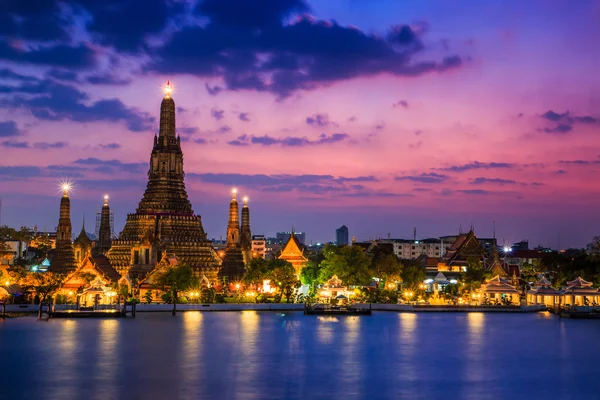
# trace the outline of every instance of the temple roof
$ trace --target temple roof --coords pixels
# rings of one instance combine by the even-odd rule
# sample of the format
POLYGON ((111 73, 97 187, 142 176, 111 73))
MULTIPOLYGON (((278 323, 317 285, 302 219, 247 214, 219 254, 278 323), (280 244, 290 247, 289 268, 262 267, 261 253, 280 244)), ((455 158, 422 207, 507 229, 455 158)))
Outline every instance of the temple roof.
POLYGON ((85 230, 85 222, 84 224, 83 222, 81 231, 78 236, 74 241, 74 245, 78 244, 82 247, 91 247, 92 243, 91 239, 87 236, 87 234, 85 230))
POLYGON ((580 277, 579 277, 575 279, 575 280, 567 282, 567 287, 591 287, 593 283, 586 281, 580 277))

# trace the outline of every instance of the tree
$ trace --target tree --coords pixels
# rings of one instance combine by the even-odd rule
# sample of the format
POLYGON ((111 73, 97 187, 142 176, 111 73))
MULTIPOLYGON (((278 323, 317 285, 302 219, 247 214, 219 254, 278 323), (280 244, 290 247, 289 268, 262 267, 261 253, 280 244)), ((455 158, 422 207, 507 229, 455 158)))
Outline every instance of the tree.
POLYGON ((312 288, 317 284, 322 283, 319 279, 321 269, 321 265, 316 262, 311 260, 302 269, 300 273, 300 279, 302 283, 311 287, 312 288))
POLYGON ((151 304, 153 299, 153 291, 151 290, 149 290, 145 293, 144 298, 147 304, 151 304))
POLYGON ((358 246, 342 246, 326 245, 323 252, 325 258, 321 264, 321 270, 319 274, 319 280, 323 282, 329 280, 333 275, 337 275, 346 285, 359 285, 368 284, 371 278, 370 267, 371 261, 362 248, 358 246))
POLYGON ((269 261, 268 265, 270 271, 268 275, 269 277, 277 287, 280 295, 285 296, 287 302, 289 303, 291 297, 296 289, 300 287, 300 282, 297 277, 294 267, 287 261, 280 259, 276 259, 269 261))
POLYGON ((404 284, 406 286, 416 292, 418 285, 422 283, 425 279, 426 275, 425 269, 415 262, 411 262, 403 267, 401 274, 401 277, 404 284))
POLYGON ((471 291, 480 287, 483 282, 489 277, 489 273, 485 271, 483 264, 481 260, 477 258, 468 258, 466 263, 468 263, 466 272, 462 272, 462 279, 464 283, 468 285, 471 291))
POLYGON ((45 301, 48 296, 60 289, 63 283, 63 275, 51 272, 32 272, 25 275, 19 282, 21 287, 30 291, 34 291, 39 298, 41 303, 45 301))
POLYGON ((247 268, 247 272, 243 279, 244 283, 248 285, 252 284, 261 285, 265 279, 268 279, 267 276, 269 272, 269 263, 265 260, 261 258, 253 258, 250 262, 247 268))
POLYGON ((192 268, 186 265, 177 265, 156 271, 151 278, 153 287, 157 288, 171 295, 173 300, 173 306, 172 315, 176 316, 176 306, 179 293, 187 290, 196 284, 192 268))
POLYGON ((375 263, 374 268, 373 274, 377 277, 381 279, 385 287, 389 288, 388 283, 400 282, 403 268, 402 264, 394 254, 388 254, 383 256, 375 263))

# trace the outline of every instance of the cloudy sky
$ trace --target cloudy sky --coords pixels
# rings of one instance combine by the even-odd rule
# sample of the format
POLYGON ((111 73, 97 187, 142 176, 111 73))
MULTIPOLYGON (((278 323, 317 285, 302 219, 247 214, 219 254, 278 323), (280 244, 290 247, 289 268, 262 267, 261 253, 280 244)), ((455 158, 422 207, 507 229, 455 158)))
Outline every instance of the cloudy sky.
POLYGON ((72 214, 74 230, 78 231, 85 213, 90 232, 104 193, 110 193, 117 233, 122 229, 127 213, 133 212, 144 191, 153 136, 157 131, 162 84, 172 81, 189 196, 211 239, 225 234, 230 187, 236 186, 251 199, 253 233, 270 234, 293 227, 307 232, 308 242, 334 240, 335 229, 345 223, 358 240, 386 236, 410 238, 415 226, 419 237, 449 235, 473 225, 478 236, 491 236, 494 221, 503 244, 528 238, 531 245, 583 246, 600 233, 600 47, 600 2, 595 0, 461 1, 332 0, 322 1, 284 0, 145 0, 142 8, 137 1, 11 0, 0 4, 0 190, 3 224, 54 228, 58 221, 59 180, 73 179, 72 214))

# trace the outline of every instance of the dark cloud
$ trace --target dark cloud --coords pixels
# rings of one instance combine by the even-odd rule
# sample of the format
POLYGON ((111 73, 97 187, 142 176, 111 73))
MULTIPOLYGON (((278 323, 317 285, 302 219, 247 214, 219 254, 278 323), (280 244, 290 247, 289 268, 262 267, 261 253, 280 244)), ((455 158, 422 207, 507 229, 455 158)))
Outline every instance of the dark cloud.
POLYGON ((306 118, 306 123, 312 126, 320 127, 324 127, 330 125, 337 125, 329 120, 329 118, 328 114, 314 114, 314 115, 307 117, 306 118))
POLYGON ((140 8, 141 3, 134 1, 104 1, 72 0, 91 15, 91 19, 87 25, 87 29, 99 43, 116 48, 121 51, 136 52, 146 48, 146 41, 149 36, 160 33, 165 29, 169 20, 183 10, 183 2, 171 0, 145 0, 140 8))
POLYGON ((470 184, 482 184, 489 183, 502 185, 509 184, 516 184, 518 183, 514 180, 510 180, 498 178, 491 178, 479 177, 472 180, 470 184))
POLYGON ((483 162, 474 161, 474 162, 467 164, 462 165, 458 165, 442 168, 438 168, 438 170, 458 172, 462 172, 470 170, 485 169, 510 169, 515 167, 515 165, 510 163, 498 162, 485 163, 483 162))
POLYGON ((9 148, 29 148, 29 143, 25 141, 20 141, 22 142, 16 141, 2 141, 0 144, 2 147, 9 148))
POLYGON ((396 193, 377 191, 365 191, 367 192, 344 193, 340 194, 340 196, 347 197, 370 198, 381 197, 385 198, 396 197, 415 197, 412 194, 396 193))
MULTIPOLYGON (((258 3, 241 0, 206 0, 199 3, 195 11, 199 17, 208 19, 208 23, 201 26, 189 25, 174 33, 164 45, 156 48, 148 68, 163 73, 177 73, 222 78, 228 90, 249 90, 273 92, 283 99, 298 90, 310 90, 343 80, 386 73, 391 75, 412 77, 433 72, 441 72, 459 67, 462 63, 461 58, 455 55, 446 57, 440 61, 428 61, 419 56, 426 50, 421 37, 422 32, 417 32, 407 25, 396 26, 385 36, 366 33, 356 28, 342 26, 333 21, 322 21, 301 13, 308 11, 306 3, 300 0, 264 0, 258 3)), ((206 87, 210 94, 218 94, 207 83, 206 87)))
POLYGON ((61 14, 61 10, 58 1, 52 0, 29 0, 25 1, 15 0, 2 1, 2 12, 0 18, 0 34, 7 37, 44 42, 62 40, 68 40, 69 36, 67 29, 67 22, 61 14))
POLYGON ((335 178, 335 181, 343 183, 348 182, 376 182, 380 181, 375 177, 373 176, 360 176, 356 177, 341 177, 335 178))
POLYGON ((552 128, 545 128, 542 130, 546 133, 557 133, 562 134, 570 132, 573 128, 572 125, 566 124, 559 124, 552 128))
POLYGON ((0 121, 0 137, 12 137, 19 136, 21 133, 15 121, 9 120, 5 121, 0 121))
POLYGON ((283 147, 296 147, 322 145, 341 142, 349 138, 349 135, 345 133, 335 133, 331 135, 321 134, 316 140, 312 140, 305 137, 291 137, 277 138, 266 135, 262 136, 246 136, 238 138, 238 141, 233 141, 237 143, 227 142, 230 144, 238 145, 242 144, 236 142, 240 141, 244 142, 247 144, 256 144, 265 146, 280 145, 283 147))
POLYGON ((110 143, 106 144, 99 144, 100 148, 110 150, 118 149, 122 147, 120 144, 116 143, 110 143))
POLYGON ((199 132, 199 129, 196 127, 179 127, 178 129, 177 127, 177 132, 181 134, 187 135, 191 135, 195 134, 199 132))
POLYGON ((145 163, 124 163, 120 161, 115 159, 111 160, 101 160, 97 158, 93 157, 82 159, 78 159, 72 163, 74 164, 90 166, 97 166, 94 170, 99 172, 108 173, 115 170, 126 172, 135 173, 140 173, 145 171, 149 166, 145 163))
POLYGON ((76 188, 81 188, 91 190, 101 190, 107 192, 129 190, 136 191, 143 190, 144 181, 134 179, 104 179, 106 180, 98 179, 80 179, 75 182, 76 188))
POLYGON ((77 73, 73 71, 66 70, 53 68, 46 73, 46 76, 59 80, 64 81, 75 82, 78 80, 77 73))
POLYGON ((219 86, 215 86, 217 85, 211 87, 208 83, 205 83, 205 87, 209 95, 214 96, 215 96, 223 90, 223 88, 219 86))
POLYGON ((4 98, 0 103, 3 107, 16 108, 23 108, 30 111, 37 119, 48 120, 71 120, 77 122, 93 122, 98 121, 125 122, 129 130, 137 132, 146 131, 153 129, 155 118, 144 112, 125 106, 119 99, 107 99, 89 103, 89 95, 71 86, 47 80, 41 80, 32 84, 23 84, 19 86, 0 86, 0 92, 19 94, 11 99, 4 98))
POLYGON ((229 126, 225 125, 224 125, 217 129, 217 133, 222 134, 223 134, 227 133, 231 131, 231 128, 229 126))
POLYGON ((15 178, 19 178, 38 177, 43 175, 43 171, 40 167, 34 166, 0 166, 0 176, 5 177, 15 178))
POLYGON ((102 75, 94 75, 86 77, 86 81, 91 84, 106 85, 127 85, 133 81, 129 78, 122 78, 109 74, 104 74, 102 75))
POLYGON ((7 43, 0 40, 0 60, 5 60, 7 61, 68 68, 81 69, 94 67, 96 63, 96 59, 94 51, 86 45, 81 44, 76 46, 62 45, 58 45, 25 50, 21 48, 16 48, 7 43))
POLYGON ((397 181, 407 180, 409 181, 423 183, 442 183, 446 181, 449 177, 445 175, 434 173, 423 173, 419 175, 407 176, 398 176, 394 178, 397 181))
POLYGON ((0 79, 15 80, 24 82, 31 81, 36 81, 39 79, 38 78, 31 76, 23 75, 6 68, 1 68, 0 71, 0 79))
POLYGON ((560 169, 554 172, 559 175, 564 174, 568 173, 567 172, 566 170, 560 169))
POLYGON ((249 113, 245 112, 247 113, 242 112, 241 114, 240 112, 238 116, 239 120, 246 122, 250 121, 249 114, 249 113))
POLYGON ((54 165, 50 165, 49 167, 43 168, 35 166, 0 166, 0 178, 4 180, 14 180, 39 177, 82 178, 83 176, 80 168, 74 167, 54 165))
POLYGON ((236 139, 231 141, 228 141, 227 144, 235 146, 248 146, 249 144, 248 139, 248 135, 244 134, 243 134, 236 139))
POLYGON ((474 189, 470 190, 469 189, 465 190, 459 190, 455 191, 457 192, 470 195, 488 195, 492 193, 492 192, 485 190, 478 189, 474 189))
POLYGON ((409 107, 409 105, 407 101, 405 100, 401 100, 393 104, 393 108, 400 107, 404 107, 402 108, 408 109, 409 107))
POLYGON ((224 110, 221 110, 214 108, 211 111, 211 115, 214 119, 219 120, 220 120, 224 118, 224 110))
POLYGON ((198 138, 194 140, 195 143, 200 144, 207 144, 207 140, 204 138, 198 138))
POLYGON ((49 149, 56 149, 69 147, 67 142, 55 142, 51 143, 45 142, 38 142, 33 144, 34 149, 35 148, 44 150, 49 149))
POLYGON ((600 160, 560 160, 559 163, 562 164, 582 165, 586 166, 589 165, 600 165, 600 160))
POLYGON ((572 114, 568 111, 561 113, 554 112, 553 110, 550 110, 540 116, 544 119, 551 122, 556 123, 553 127, 546 127, 540 130, 546 133, 553 134, 565 134, 571 132, 573 129, 573 125, 578 123, 587 124, 595 124, 599 122, 598 119, 591 116, 577 116, 572 114))

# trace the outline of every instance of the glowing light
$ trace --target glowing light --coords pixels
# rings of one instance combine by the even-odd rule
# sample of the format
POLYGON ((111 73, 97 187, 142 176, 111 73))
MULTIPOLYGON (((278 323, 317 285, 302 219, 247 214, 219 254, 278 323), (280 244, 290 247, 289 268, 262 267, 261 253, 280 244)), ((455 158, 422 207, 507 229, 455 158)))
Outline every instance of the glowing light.
POLYGON ((238 190, 238 189, 234 187, 234 188, 231 189, 231 191, 233 198, 235 198, 237 194, 238 190))
POLYGON ((511 248, 507 246, 506 245, 503 249, 505 253, 509 253, 511 250, 511 248))
POLYGON ((455 279, 451 279, 450 282, 452 284, 456 284, 457 282, 457 280, 455 279))
POLYGON ((244 196, 243 198, 243 202, 246 204, 247 204, 249 199, 248 196, 244 196))
POLYGON ((8 281, 9 280, 5 281, 5 285, 7 286, 11 283, 8 281))
POLYGON ((64 196, 68 196, 69 192, 72 191, 73 185, 74 184, 70 181, 62 181, 60 184, 60 188, 64 196))
POLYGON ((170 97, 173 91, 173 88, 169 81, 167 81, 167 82, 163 89, 165 96, 166 97, 170 97))
POLYGON ((70 295, 68 296, 70 296, 74 295, 73 294, 72 290, 71 292, 70 290, 68 294, 70 295))
POLYGON ((107 201, 109 198, 108 194, 105 194, 104 196, 104 200, 107 201))

